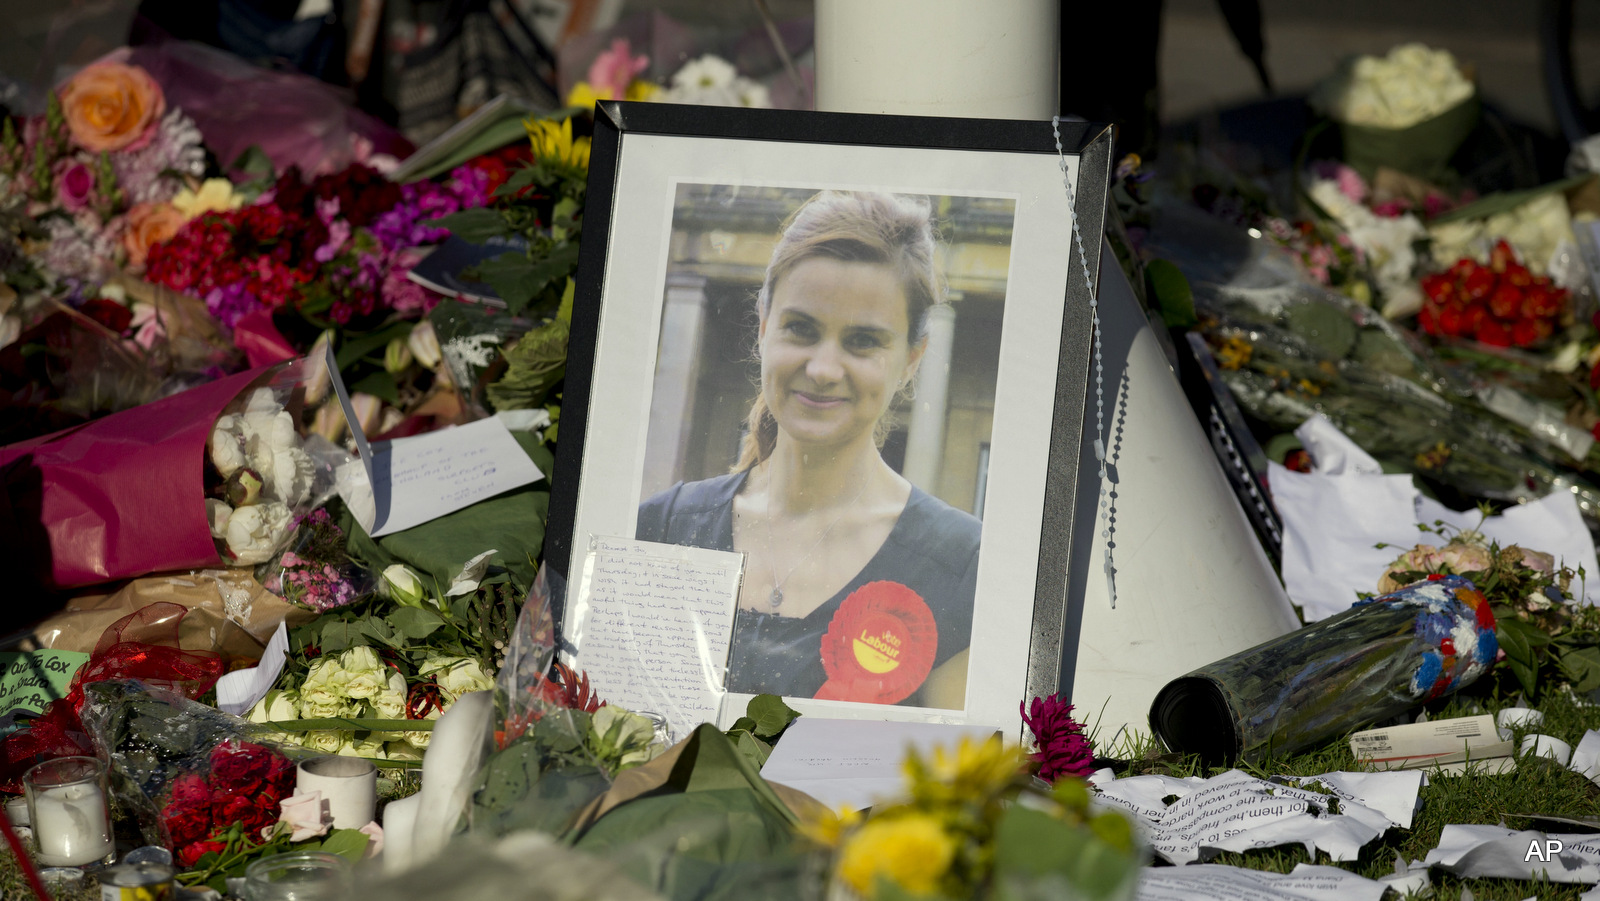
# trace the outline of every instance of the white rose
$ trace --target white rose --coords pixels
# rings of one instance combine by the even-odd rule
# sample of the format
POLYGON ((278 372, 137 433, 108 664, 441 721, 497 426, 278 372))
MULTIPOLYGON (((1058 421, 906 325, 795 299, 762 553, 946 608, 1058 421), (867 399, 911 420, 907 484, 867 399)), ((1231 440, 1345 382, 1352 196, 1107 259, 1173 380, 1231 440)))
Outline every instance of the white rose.
POLYGON ((343 733, 332 730, 318 730, 305 733, 303 743, 307 747, 326 754, 337 754, 345 742, 343 733))
POLYGON ((340 665, 349 676, 349 680, 345 683, 345 696, 354 699, 369 699, 385 689, 387 684, 387 675, 390 671, 371 647, 357 647, 344 651, 340 658, 340 665))
MULTIPOLYGON (((403 732, 405 740, 420 751, 425 751, 431 742, 432 730, 417 730, 403 732)), ((437 720, 442 712, 439 708, 434 708, 422 719, 431 720, 437 720)))
POLYGON ((425 594, 424 587, 419 576, 407 566, 397 563, 386 568, 381 575, 381 584, 390 598, 399 604, 406 606, 420 607, 425 594))
POLYGON ((264 562, 275 555, 289 536, 293 516, 288 507, 275 501, 235 509, 226 522, 226 543, 236 565, 253 565, 264 562))
POLYGON ((356 709, 354 705, 346 701, 308 700, 302 699, 299 706, 302 719, 344 718, 355 715, 356 709))
POLYGON ((426 369, 433 370, 442 359, 441 349, 431 321, 425 318, 414 327, 407 338, 407 345, 417 362, 426 369))
POLYGON ((319 705, 342 704, 347 700, 346 687, 350 679, 336 658, 324 656, 313 663, 301 688, 302 708, 308 703, 314 703, 319 705))
POLYGON ((462 657, 429 656, 417 670, 420 676, 433 675, 438 683, 453 699, 469 692, 494 689, 494 681, 474 659, 462 657))
POLYGON ((297 692, 290 690, 270 690, 246 715, 250 721, 258 723, 289 721, 300 718, 297 692))
POLYGON ((230 415, 220 417, 212 432, 209 443, 210 456, 213 464, 224 479, 248 463, 243 448, 243 439, 238 429, 238 418, 230 415))
POLYGON ((207 517, 213 539, 225 540, 227 523, 233 511, 232 507, 222 500, 214 498, 206 498, 207 517))
POLYGON ((253 391, 247 401, 244 410, 246 414, 265 412, 271 412, 282 409, 282 404, 278 403, 273 389, 266 387, 260 387, 253 391))
POLYGON ((384 748, 388 760, 422 760, 423 754, 419 749, 406 741, 389 741, 384 748))
POLYGON ((352 738, 345 741, 337 751, 338 756, 357 757, 376 759, 387 759, 385 747, 383 741, 365 740, 356 740, 352 738))

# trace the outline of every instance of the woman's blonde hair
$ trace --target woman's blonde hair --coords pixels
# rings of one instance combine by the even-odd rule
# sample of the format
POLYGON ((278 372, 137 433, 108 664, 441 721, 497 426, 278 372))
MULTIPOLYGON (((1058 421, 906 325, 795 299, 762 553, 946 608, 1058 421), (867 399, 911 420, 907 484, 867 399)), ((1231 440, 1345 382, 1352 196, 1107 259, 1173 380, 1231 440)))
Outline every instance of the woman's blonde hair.
MULTIPOLYGON (((931 206, 926 199, 874 192, 821 191, 806 201, 785 222, 757 297, 757 309, 761 322, 769 315, 776 283, 804 260, 821 256, 847 262, 887 264, 897 272, 907 300, 908 343, 914 346, 923 339, 929 308, 943 301, 944 288, 935 265, 935 242, 931 206)), ((747 429, 733 472, 748 470, 767 458, 775 446, 779 426, 767 406, 764 391, 759 390, 746 420, 747 429)), ((874 436, 880 448, 892 427, 886 415, 878 421, 874 436)))

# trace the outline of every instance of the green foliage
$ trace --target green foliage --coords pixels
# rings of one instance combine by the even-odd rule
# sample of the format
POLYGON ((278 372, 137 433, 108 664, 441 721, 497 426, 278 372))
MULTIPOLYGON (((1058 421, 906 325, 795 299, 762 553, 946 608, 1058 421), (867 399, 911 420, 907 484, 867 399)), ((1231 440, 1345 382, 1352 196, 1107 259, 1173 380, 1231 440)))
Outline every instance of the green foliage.
POLYGON ((1190 328, 1198 322, 1194 306, 1192 291, 1186 278, 1176 264, 1160 259, 1146 261, 1144 269, 1147 288, 1161 312, 1164 324, 1170 328, 1190 328))
POLYGON ((754 696, 748 703, 746 715, 735 721, 725 734, 742 756, 757 769, 764 765, 780 735, 800 714, 784 703, 780 697, 768 693, 754 696))
POLYGON ((524 334, 513 347, 503 353, 508 367, 504 374, 486 389, 487 396, 496 411, 530 409, 538 407, 564 375, 570 327, 567 322, 557 317, 524 334))

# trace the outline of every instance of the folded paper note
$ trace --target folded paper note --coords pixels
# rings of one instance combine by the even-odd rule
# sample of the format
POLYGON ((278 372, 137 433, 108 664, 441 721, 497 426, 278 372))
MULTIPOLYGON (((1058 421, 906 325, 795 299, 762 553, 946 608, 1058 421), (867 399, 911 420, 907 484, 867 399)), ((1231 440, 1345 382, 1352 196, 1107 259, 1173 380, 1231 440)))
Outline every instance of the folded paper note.
POLYGON ((963 738, 980 742, 997 734, 993 727, 925 722, 894 722, 801 716, 789 727, 762 768, 762 778, 806 792, 834 809, 843 805, 862 810, 877 801, 900 794, 904 787, 903 764, 910 749, 928 759, 937 746, 953 751, 963 738))
POLYGON ((334 388, 358 447, 359 459, 343 465, 337 475, 338 492, 358 522, 373 538, 402 531, 543 478, 543 474, 516 442, 504 422, 497 417, 414 436, 370 443, 362 432, 330 346, 326 358, 334 388))

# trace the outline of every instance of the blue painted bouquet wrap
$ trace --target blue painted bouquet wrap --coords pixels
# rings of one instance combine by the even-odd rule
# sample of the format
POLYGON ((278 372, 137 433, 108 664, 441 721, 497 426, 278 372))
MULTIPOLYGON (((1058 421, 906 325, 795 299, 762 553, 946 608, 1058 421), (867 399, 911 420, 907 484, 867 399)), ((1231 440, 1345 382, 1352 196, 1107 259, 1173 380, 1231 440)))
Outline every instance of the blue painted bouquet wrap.
POLYGON ((1498 651, 1494 617, 1488 602, 1469 580, 1459 576, 1437 576, 1359 603, 1347 611, 1193 671, 1165 686, 1151 705, 1151 728, 1171 751, 1200 754, 1207 763, 1257 760, 1298 751, 1394 715, 1467 686, 1493 665, 1498 651))

